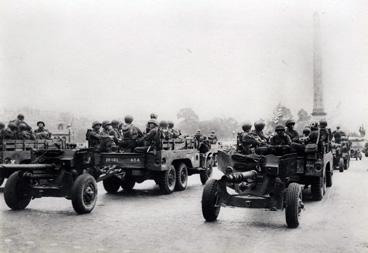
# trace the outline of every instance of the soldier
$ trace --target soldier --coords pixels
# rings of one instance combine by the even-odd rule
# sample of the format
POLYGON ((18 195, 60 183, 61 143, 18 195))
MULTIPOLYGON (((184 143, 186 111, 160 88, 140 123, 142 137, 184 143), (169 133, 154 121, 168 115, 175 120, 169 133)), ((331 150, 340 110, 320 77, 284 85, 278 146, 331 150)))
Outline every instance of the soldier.
POLYGON ((241 145, 238 146, 240 152, 247 155, 253 153, 255 148, 263 144, 263 142, 259 141, 259 139, 254 136, 250 131, 252 126, 251 125, 250 123, 245 123, 242 125, 242 129, 243 131, 240 136, 240 140, 239 141, 241 145))
POLYGON ((261 120, 259 120, 254 123, 254 128, 255 128, 252 132, 251 130, 251 134, 263 144, 269 143, 268 142, 268 138, 264 135, 263 130, 265 126, 265 123, 261 120))
POLYGON ((163 120, 161 122, 160 120, 159 127, 161 131, 161 136, 166 140, 167 140, 171 137, 170 136, 168 129, 168 122, 163 120))
POLYGON ((201 133, 201 131, 202 130, 198 129, 195 134, 193 138, 194 140, 194 147, 198 149, 200 145, 201 140, 202 142, 203 137, 201 133))
POLYGON ((36 139, 49 139, 51 138, 51 134, 45 127, 45 123, 42 121, 38 121, 37 124, 38 128, 34 130, 34 134, 36 139))
POLYGON ((122 128, 122 132, 123 138, 122 136, 122 141, 120 141, 120 145, 126 153, 127 152, 133 152, 135 147, 137 146, 137 142, 138 138, 142 137, 143 135, 140 129, 134 125, 132 123, 134 119, 132 116, 128 115, 124 117, 125 126, 124 124, 122 128))
POLYGON ((289 120, 287 120, 285 124, 287 128, 285 132, 290 137, 293 143, 294 142, 298 142, 299 138, 299 135, 297 131, 295 129, 294 131, 295 121, 291 119, 289 120))
POLYGON ((161 135, 159 127, 157 121, 154 119, 150 119, 147 124, 147 128, 149 129, 149 132, 144 135, 137 140, 138 142, 143 144, 143 147, 139 147, 139 150, 142 151, 146 151, 151 147, 157 150, 158 149, 160 149, 160 135, 161 135))
POLYGON ((285 127, 281 125, 277 125, 275 128, 275 130, 276 134, 271 138, 270 143, 270 144, 274 146, 277 145, 289 145, 291 144, 291 140, 289 136, 285 132, 285 127))
POLYGON ((26 140, 34 140, 35 138, 33 134, 29 129, 30 129, 28 125, 27 127, 27 124, 23 122, 22 122, 18 124, 17 139, 26 140))
POLYGON ((326 120, 322 120, 319 122, 320 130, 320 139, 322 142, 326 144, 329 143, 331 138, 330 137, 330 131, 327 127, 328 124, 326 120))
POLYGON ((333 131, 332 135, 333 135, 335 142, 339 144, 341 143, 341 137, 345 134, 340 130, 340 126, 337 126, 335 131, 333 131))
POLYGON ((10 121, 12 122, 9 122, 7 127, 4 131, 4 135, 3 138, 9 140, 13 140, 17 139, 17 127, 14 121, 10 121))
POLYGON ((148 126, 150 121, 152 120, 156 120, 157 122, 158 116, 158 115, 154 113, 151 113, 150 116, 150 120, 147 122, 146 127, 146 132, 147 134, 150 130, 148 126))
POLYGON ((174 123, 172 121, 168 121, 168 129, 170 138, 179 138, 179 137, 181 134, 179 130, 174 129, 174 123))
POLYGON ((218 139, 216 135, 215 130, 212 130, 208 138, 208 139, 211 145, 212 144, 216 144, 218 141, 218 139))
POLYGON ((311 132, 311 129, 309 127, 305 127, 303 130, 303 137, 302 135, 299 139, 299 142, 303 144, 307 144, 307 143, 309 140, 309 136, 311 132))
POLYGON ((111 123, 112 128, 111 130, 113 133, 114 139, 113 139, 116 145, 120 144, 119 143, 122 139, 122 134, 120 129, 119 129, 121 125, 121 122, 117 120, 112 120, 111 123))
POLYGON ((101 128, 102 124, 100 122, 96 121, 95 120, 92 124, 92 129, 88 129, 87 132, 86 137, 88 141, 88 146, 89 148, 93 148, 94 150, 99 151, 100 147, 100 142, 102 137, 101 132, 101 128))
POLYGON ((25 118, 23 114, 18 114, 17 119, 16 119, 10 122, 14 122, 19 132, 19 126, 22 122, 23 123, 26 125, 26 129, 29 131, 33 130, 32 129, 29 124, 28 124, 24 121, 24 117, 25 118))
POLYGON ((5 124, 2 122, 0 122, 0 140, 4 139, 5 129, 5 124))

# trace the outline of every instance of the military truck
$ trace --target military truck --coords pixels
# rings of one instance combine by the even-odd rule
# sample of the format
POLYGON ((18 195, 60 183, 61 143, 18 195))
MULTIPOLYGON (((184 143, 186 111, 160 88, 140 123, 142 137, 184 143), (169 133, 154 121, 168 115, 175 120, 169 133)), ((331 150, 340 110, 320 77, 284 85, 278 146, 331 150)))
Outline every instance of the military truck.
POLYGON ((299 226, 299 218, 304 205, 302 201, 302 188, 300 184, 296 183, 291 180, 292 176, 296 174, 297 170, 297 155, 290 152, 290 146, 273 146, 264 150, 262 155, 245 155, 238 153, 233 149, 229 151, 218 150, 218 167, 225 175, 218 180, 212 179, 207 182, 204 188, 202 196, 202 213, 205 220, 209 222, 215 221, 219 214, 221 207, 226 206, 248 208, 265 208, 274 211, 285 209, 286 224, 290 228, 295 228, 299 226), (228 188, 236 193, 228 193, 228 188))
POLYGON ((134 187, 135 183, 140 183, 146 180, 154 180, 159 186, 162 193, 169 194, 175 190, 179 191, 186 190, 188 177, 189 175, 199 174, 202 184, 205 184, 208 179, 212 174, 214 161, 214 152, 211 150, 205 153, 200 153, 195 146, 193 138, 186 138, 184 139, 175 139, 165 140, 161 139, 161 144, 159 149, 150 147, 145 150, 130 152, 105 152, 101 153, 100 167, 118 168, 123 172, 103 180, 103 186, 108 193, 114 193, 118 191, 121 186, 124 190, 129 191, 134 187))
POLYGON ((365 142, 364 138, 355 137, 349 137, 349 141, 351 141, 351 143, 350 156, 351 158, 355 158, 357 161, 358 159, 361 160, 362 158, 362 151, 364 148, 364 142, 365 142))

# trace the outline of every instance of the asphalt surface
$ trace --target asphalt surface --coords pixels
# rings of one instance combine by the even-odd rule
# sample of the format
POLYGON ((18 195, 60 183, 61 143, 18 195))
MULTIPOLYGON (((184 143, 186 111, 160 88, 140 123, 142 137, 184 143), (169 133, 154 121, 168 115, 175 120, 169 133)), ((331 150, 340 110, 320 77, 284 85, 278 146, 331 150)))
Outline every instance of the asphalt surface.
MULTIPOLYGON (((333 179, 333 187, 329 189, 323 200, 318 202, 305 200, 305 209, 302 213, 300 228, 290 229, 286 228, 284 211, 273 212, 260 209, 222 208, 218 222, 206 223, 202 217, 200 200, 203 188, 197 175, 190 176, 188 190, 168 195, 160 195, 154 181, 148 181, 135 187, 135 191, 131 194, 120 192, 114 195, 106 194, 100 184, 97 207, 90 215, 75 215, 70 202, 61 198, 45 198, 33 200, 25 211, 10 211, 3 201, 3 193, 0 193, 0 252, 155 252, 284 252, 324 252, 368 252, 368 160, 364 156, 363 161, 352 161, 349 170, 342 173, 335 171, 333 179)), ((221 176, 218 171, 214 177, 221 176)))

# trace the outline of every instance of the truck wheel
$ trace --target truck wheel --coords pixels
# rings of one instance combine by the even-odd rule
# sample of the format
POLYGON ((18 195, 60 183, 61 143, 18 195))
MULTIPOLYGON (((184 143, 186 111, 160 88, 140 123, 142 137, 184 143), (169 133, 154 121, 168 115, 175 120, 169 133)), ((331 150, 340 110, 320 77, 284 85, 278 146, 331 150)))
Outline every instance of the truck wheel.
POLYGON ((121 184, 121 180, 115 176, 112 176, 103 180, 103 186, 107 193, 116 193, 119 189, 121 184))
POLYGON ((216 220, 219 214, 221 207, 218 203, 219 196, 218 187, 218 181, 214 179, 210 179, 205 185, 203 190, 202 199, 202 214, 205 220, 209 222, 212 222, 216 220))
POLYGON ((26 181, 22 176, 19 171, 17 171, 12 174, 8 179, 5 185, 4 192, 4 199, 9 208, 13 209, 14 210, 22 210, 26 208, 30 202, 32 198, 26 181))
POLYGON ((180 191, 182 191, 186 189, 187 188, 188 176, 188 172, 186 164, 182 163, 178 165, 176 169, 176 181, 175 190, 180 191))
POLYGON ((4 177, 0 177, 0 187, 2 185, 4 181, 4 177))
POLYGON ((327 171, 326 174, 326 185, 327 187, 331 187, 333 184, 333 176, 331 172, 329 171, 327 171))
POLYGON ((344 172, 344 162, 343 158, 340 158, 339 163, 339 172, 344 172))
POLYGON ((211 176, 213 172, 213 163, 212 159, 208 159, 207 161, 208 167, 204 170, 200 172, 200 178, 202 185, 205 185, 208 180, 211 176))
POLYGON ((285 213, 287 226, 290 228, 297 228, 299 225, 299 218, 303 204, 302 203, 302 194, 301 187, 296 183, 290 183, 288 187, 286 193, 286 203, 285 201, 286 206, 285 213))
POLYGON ((158 177, 158 181, 159 187, 162 193, 164 194, 168 194, 172 193, 175 189, 176 181, 176 172, 174 166, 170 166, 168 170, 160 173, 158 177))
POLYGON ((74 183, 73 183, 71 195, 72 205, 74 209, 78 214, 82 214, 89 213, 94 209, 97 199, 98 190, 96 182, 94 177, 89 174, 83 174, 78 176, 74 183))
POLYGON ((324 180, 323 177, 318 177, 314 179, 311 185, 311 189, 313 200, 319 201, 322 200, 323 196, 324 180))
POLYGON ((132 191, 132 190, 134 187, 136 182, 134 182, 136 181, 132 178, 127 177, 129 178, 124 178, 120 183, 120 185, 123 189, 125 191, 132 191))

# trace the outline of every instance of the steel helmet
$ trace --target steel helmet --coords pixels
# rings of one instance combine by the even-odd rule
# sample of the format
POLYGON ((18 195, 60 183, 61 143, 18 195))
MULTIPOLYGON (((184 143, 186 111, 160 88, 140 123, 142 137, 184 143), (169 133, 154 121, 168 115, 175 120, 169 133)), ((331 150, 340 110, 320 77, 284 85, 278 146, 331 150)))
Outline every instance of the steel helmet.
POLYGON ((19 126, 19 130, 23 131, 28 129, 28 126, 24 123, 20 123, 19 126))
POLYGON ((160 127, 163 128, 167 128, 168 126, 168 125, 167 121, 163 120, 161 120, 159 124, 160 127))
POLYGON ((134 119, 133 116, 129 115, 126 115, 124 118, 125 123, 129 124, 133 122, 134 119))
POLYGON ((111 123, 112 126, 117 127, 119 126, 120 122, 117 120, 112 120, 111 123))
POLYGON ((102 125, 101 122, 97 121, 95 121, 92 123, 92 127, 94 127, 98 125, 101 126, 102 125))
POLYGON ((5 126, 6 125, 2 122, 0 122, 0 128, 4 128, 5 126))
POLYGON ((111 122, 107 120, 106 120, 102 122, 102 126, 104 127, 112 124, 111 123, 111 122))
POLYGON ((18 114, 17 119, 22 120, 24 120, 24 115, 22 114, 18 114))
POLYGON ((151 113, 150 116, 151 119, 157 119, 158 117, 158 115, 154 113, 151 113))
POLYGON ((320 120, 319 124, 321 128, 323 128, 327 127, 328 124, 326 120, 320 120))
POLYGON ((285 125, 288 126, 295 125, 295 121, 291 119, 290 119, 286 121, 285 125))
POLYGON ((249 122, 245 123, 242 125, 243 132, 244 131, 249 131, 250 130, 252 126, 251 123, 247 123, 249 122))
POLYGON ((17 128, 17 124, 16 126, 15 122, 9 122, 8 125, 9 128, 12 129, 13 129, 17 128))
POLYGON ((153 119, 150 119, 148 122, 148 124, 155 124, 153 125, 158 126, 158 124, 157 120, 153 119))
POLYGON ((173 128, 174 127, 174 123, 172 121, 168 121, 168 126, 169 128, 173 128))
POLYGON ((42 121, 38 121, 37 123, 37 127, 39 124, 43 124, 44 127, 45 125, 46 124, 42 121))
POLYGON ((263 129, 265 126, 265 124, 263 120, 259 120, 255 122, 254 125, 255 129, 259 131, 263 130, 263 129))
POLYGON ((277 125, 275 128, 276 133, 278 131, 285 131, 285 127, 282 125, 277 125))

